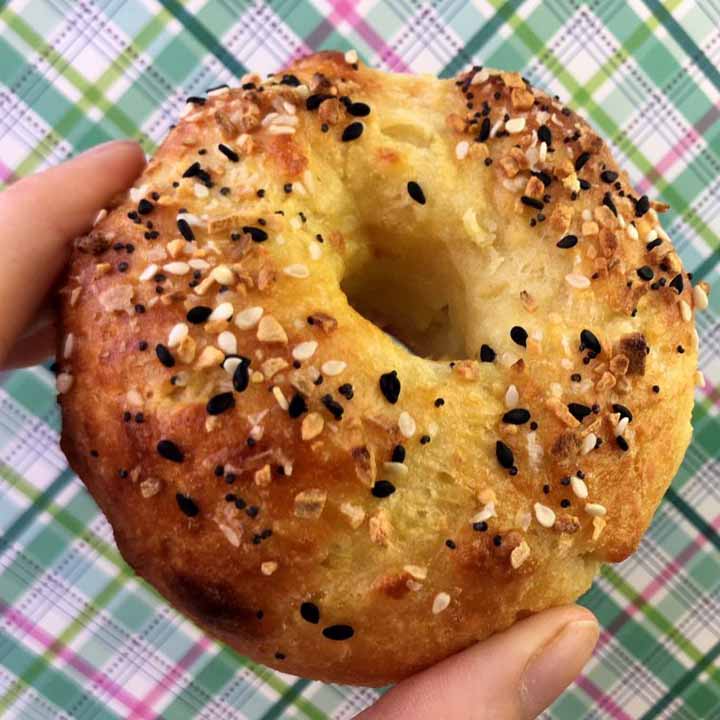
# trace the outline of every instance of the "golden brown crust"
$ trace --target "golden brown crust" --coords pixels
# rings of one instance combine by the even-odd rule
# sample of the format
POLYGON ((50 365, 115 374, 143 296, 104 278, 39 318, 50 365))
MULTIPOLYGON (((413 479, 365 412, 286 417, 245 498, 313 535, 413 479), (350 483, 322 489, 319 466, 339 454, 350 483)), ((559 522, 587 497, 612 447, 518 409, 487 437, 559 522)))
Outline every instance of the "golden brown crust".
POLYGON ((246 77, 244 89, 214 91, 203 104, 192 103, 133 189, 76 247, 62 298, 63 338, 59 353, 64 452, 108 517, 122 555, 136 571, 206 630, 254 659, 282 670, 325 680, 380 685, 406 676, 534 611, 574 599, 588 588, 600 562, 622 560, 635 549, 688 445, 697 352, 692 315, 707 288, 694 292, 648 198, 638 198, 601 140, 579 117, 511 73, 475 69, 452 80, 390 75, 349 63, 340 53, 320 53, 265 81, 246 77), (365 314, 435 360, 410 353, 349 305, 345 292, 365 314))

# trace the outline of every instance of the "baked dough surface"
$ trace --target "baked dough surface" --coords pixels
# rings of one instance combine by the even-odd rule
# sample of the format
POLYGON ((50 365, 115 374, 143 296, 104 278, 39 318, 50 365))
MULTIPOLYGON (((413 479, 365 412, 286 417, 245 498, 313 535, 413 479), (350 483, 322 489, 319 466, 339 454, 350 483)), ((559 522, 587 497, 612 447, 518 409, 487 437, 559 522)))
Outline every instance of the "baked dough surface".
POLYGON ((693 315, 707 288, 694 289, 657 217, 665 207, 634 191, 605 144, 580 117, 511 73, 475 69, 452 80, 382 73, 328 52, 308 57, 269 79, 245 78, 244 89, 218 89, 188 103, 186 112, 131 191, 76 244, 62 297, 63 338, 59 350, 63 450, 108 518, 123 556, 136 572, 209 633, 257 661, 290 673, 330 681, 377 685, 396 681, 532 613, 577 598, 589 587, 600 563, 621 561, 635 549, 688 446, 697 352, 693 315))

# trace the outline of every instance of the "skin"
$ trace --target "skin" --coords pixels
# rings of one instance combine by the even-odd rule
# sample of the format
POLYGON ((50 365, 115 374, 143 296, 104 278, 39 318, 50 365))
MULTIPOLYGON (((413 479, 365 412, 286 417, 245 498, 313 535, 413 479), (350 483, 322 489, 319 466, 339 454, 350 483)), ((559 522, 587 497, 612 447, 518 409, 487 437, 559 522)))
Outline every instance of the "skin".
MULTIPOLYGON (((139 145, 128 140, 103 144, 57 167, 19 181, 0 194, 0 306, 14 309, 0 316, 0 365, 5 369, 35 364, 51 355, 56 345, 57 325, 51 302, 54 288, 69 256, 72 239, 88 231, 98 211, 109 204, 114 196, 128 188, 143 169, 145 160, 139 145)), ((432 718, 524 720, 536 717, 572 682, 590 657, 599 633, 597 621, 588 611, 575 605, 546 610, 398 684, 372 707, 358 716, 364 720, 423 720, 432 718)))

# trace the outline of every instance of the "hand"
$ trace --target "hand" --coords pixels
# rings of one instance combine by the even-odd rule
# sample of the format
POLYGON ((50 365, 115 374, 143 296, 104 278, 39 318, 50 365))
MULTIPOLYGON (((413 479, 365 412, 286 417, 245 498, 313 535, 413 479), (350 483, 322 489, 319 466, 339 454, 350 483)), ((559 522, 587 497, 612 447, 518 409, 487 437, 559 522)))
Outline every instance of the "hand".
POLYGON ((579 673, 589 658, 598 638, 599 630, 596 619, 590 612, 577 606, 568 606, 545 611, 515 624, 511 628, 467 649, 400 683, 385 695, 373 706, 358 716, 358 720, 528 720, 536 717, 552 702, 579 673))
POLYGON ((107 205, 115 194, 127 190, 144 166, 144 156, 138 144, 129 140, 100 145, 59 166, 17 182, 0 194, 0 307, 4 309, 0 317, 0 366, 4 369, 35 364, 53 354, 56 346, 57 328, 52 302, 52 291, 68 258, 72 240, 89 229, 98 211, 107 205))
MULTIPOLYGON (((0 317, 0 367, 8 368, 37 363, 55 351, 57 330, 50 294, 68 258, 72 240, 89 229, 98 211, 109 203, 114 195, 128 188, 143 169, 144 157, 138 144, 131 142, 111 142, 95 148, 55 168, 17 182, 0 195, 0 307, 7 309, 0 317)), ((578 674, 590 656, 598 636, 597 620, 587 611, 577 606, 551 609, 515 624, 512 628, 451 657, 397 685, 374 705, 359 716, 363 720, 472 720, 476 719, 523 720, 534 718, 549 705, 578 674)))

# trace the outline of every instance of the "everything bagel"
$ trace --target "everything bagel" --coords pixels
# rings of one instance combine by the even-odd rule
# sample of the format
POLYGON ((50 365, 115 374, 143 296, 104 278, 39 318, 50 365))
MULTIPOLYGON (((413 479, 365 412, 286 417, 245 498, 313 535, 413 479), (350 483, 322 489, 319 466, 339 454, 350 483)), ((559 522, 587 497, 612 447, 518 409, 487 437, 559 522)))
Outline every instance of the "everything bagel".
POLYGON ((588 588, 601 563, 621 561, 635 549, 688 446, 697 358, 694 311, 707 305, 707 286, 692 284, 657 217, 666 206, 634 191, 601 139, 581 118, 513 73, 475 68, 452 80, 388 74, 359 65, 355 55, 326 52, 306 58, 263 81, 256 75, 188 101, 185 113, 129 193, 77 241, 61 298, 63 335, 58 352, 63 451, 111 523, 120 552, 135 571, 208 632, 255 660, 287 672, 330 681, 380 685, 406 676, 534 612, 573 600, 588 588))

